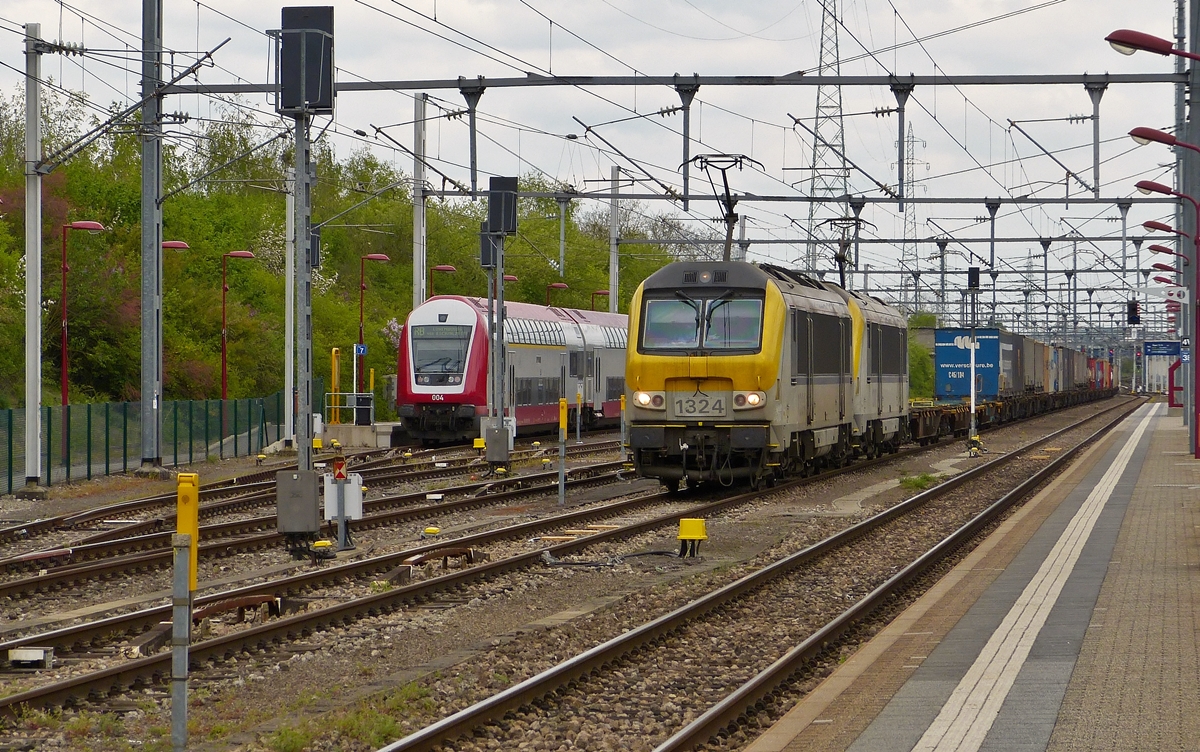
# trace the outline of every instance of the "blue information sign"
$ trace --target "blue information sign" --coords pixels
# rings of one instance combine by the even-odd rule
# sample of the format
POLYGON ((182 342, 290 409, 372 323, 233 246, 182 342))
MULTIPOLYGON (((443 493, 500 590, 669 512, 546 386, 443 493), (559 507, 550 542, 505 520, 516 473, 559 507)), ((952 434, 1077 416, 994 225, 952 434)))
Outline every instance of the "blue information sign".
POLYGON ((1185 349, 1180 350, 1180 359, 1182 363, 1190 363, 1190 349, 1185 349))
POLYGON ((357 356, 365 356, 367 353, 367 344, 354 344, 354 354, 357 356))
POLYGON ((1180 356, 1181 347, 1179 341, 1148 341, 1144 343, 1144 352, 1146 356, 1180 356))

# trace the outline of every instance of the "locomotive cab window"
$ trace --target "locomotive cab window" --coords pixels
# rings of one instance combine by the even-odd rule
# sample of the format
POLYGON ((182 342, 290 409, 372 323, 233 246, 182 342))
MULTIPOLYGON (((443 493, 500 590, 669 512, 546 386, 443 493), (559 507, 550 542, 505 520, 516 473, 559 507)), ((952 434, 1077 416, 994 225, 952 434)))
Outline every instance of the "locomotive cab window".
POLYGON ((763 316, 763 302, 761 298, 736 297, 733 292, 727 290, 724 294, 710 298, 689 296, 679 292, 674 299, 647 299, 642 319, 641 346, 642 351, 659 350, 691 350, 756 351, 760 348, 763 316))
POLYGON ((758 348, 762 325, 762 301, 754 299, 738 299, 725 298, 709 301, 707 306, 705 322, 704 347, 715 349, 734 349, 741 350, 758 348))
POLYGON ((699 327, 700 315, 696 302, 688 300, 647 300, 645 306, 645 314, 643 321, 642 343, 644 349, 677 349, 694 348, 699 345, 699 327))
POLYGON ((456 384, 461 382, 472 330, 471 325, 415 325, 409 328, 414 370, 418 384, 456 384))

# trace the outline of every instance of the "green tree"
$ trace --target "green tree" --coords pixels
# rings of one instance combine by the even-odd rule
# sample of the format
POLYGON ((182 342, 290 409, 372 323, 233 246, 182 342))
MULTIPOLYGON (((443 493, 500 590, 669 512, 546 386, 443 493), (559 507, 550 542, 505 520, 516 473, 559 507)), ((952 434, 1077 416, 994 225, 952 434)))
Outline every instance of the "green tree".
MULTIPOLYGON (((255 259, 229 259, 226 291, 229 393, 234 397, 265 395, 283 387, 285 168, 292 160, 287 138, 271 140, 277 128, 260 124, 235 103, 201 126, 197 138, 164 146, 164 239, 187 241, 191 250, 163 252, 164 387, 166 399, 215 398, 220 390, 221 272, 223 253, 251 250, 255 259)), ((100 234, 72 233, 68 241, 71 400, 139 399, 141 305, 140 148, 132 128, 118 128, 106 133, 43 180, 43 370, 47 392, 57 393, 61 317, 59 248, 61 224, 78 219, 100 220, 108 230, 100 234)), ((342 349, 342 385, 350 385, 351 345, 358 339, 359 301, 362 294, 366 368, 376 372, 376 388, 396 367, 396 329, 412 308, 412 191, 404 173, 363 149, 339 159, 325 140, 314 144, 318 178, 313 195, 313 222, 319 223, 379 194, 326 225, 322 234, 321 263, 313 278, 314 374, 328 379, 331 348, 342 349), (366 292, 360 291, 361 255, 386 253, 392 261, 365 265, 366 292)), ((509 300, 544 303, 547 284, 563 280, 571 287, 554 294, 557 305, 587 308, 593 291, 608 288, 608 209, 580 199, 567 203, 566 277, 558 272, 558 204, 552 197, 521 200, 519 233, 506 242, 507 271, 520 277, 508 290, 509 300)), ((0 221, 0 406, 22 402, 24 306, 23 107, 21 92, 0 100, 0 196, 5 202, 0 221)), ((485 296, 486 277, 478 262, 480 222, 485 218, 486 201, 433 198, 427 208, 427 263, 455 265, 458 273, 437 279, 438 293, 485 296)), ((620 310, 625 310, 637 282, 675 257, 678 228, 629 201, 621 213, 621 237, 667 240, 622 248, 620 310)), ((99 121, 84 122, 76 100, 48 95, 44 113, 50 152, 99 121)), ((522 176, 522 191, 564 191, 542 175, 522 176)))

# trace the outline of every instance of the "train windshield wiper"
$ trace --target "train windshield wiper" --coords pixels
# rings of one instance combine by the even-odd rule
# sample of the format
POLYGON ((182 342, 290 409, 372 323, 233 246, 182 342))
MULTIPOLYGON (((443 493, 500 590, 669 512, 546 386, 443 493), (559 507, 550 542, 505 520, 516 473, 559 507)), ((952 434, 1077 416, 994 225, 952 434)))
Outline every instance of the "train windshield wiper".
POLYGON ((708 303, 704 326, 704 341, 707 346, 708 336, 712 326, 712 318, 715 311, 730 302, 733 298, 733 291, 726 291, 722 295, 708 303))
POLYGON ((698 334, 701 322, 701 311, 699 303, 680 291, 675 291, 675 295, 693 308, 695 315, 695 324, 698 334))
POLYGON ((417 371, 422 372, 426 369, 431 368, 436 365, 448 362, 451 358, 447 357, 441 357, 417 366, 417 371))
POLYGON ((727 291, 709 304, 705 320, 706 326, 706 331, 711 325, 712 317, 716 310, 728 303, 733 299, 733 295, 732 291, 727 291))

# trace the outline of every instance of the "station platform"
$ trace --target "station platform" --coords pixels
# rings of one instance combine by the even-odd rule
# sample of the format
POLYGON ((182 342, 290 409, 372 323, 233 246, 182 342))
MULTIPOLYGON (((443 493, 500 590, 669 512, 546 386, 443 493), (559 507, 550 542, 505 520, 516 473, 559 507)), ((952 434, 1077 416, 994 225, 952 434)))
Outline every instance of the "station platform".
POLYGON ((835 751, 967 751, 1200 750, 1200 662, 1197 637, 1200 626, 1200 464, 1189 451, 1187 427, 1160 402, 1144 405, 1088 450, 1004 523, 946 577, 845 662, 746 750, 753 752, 835 751))

